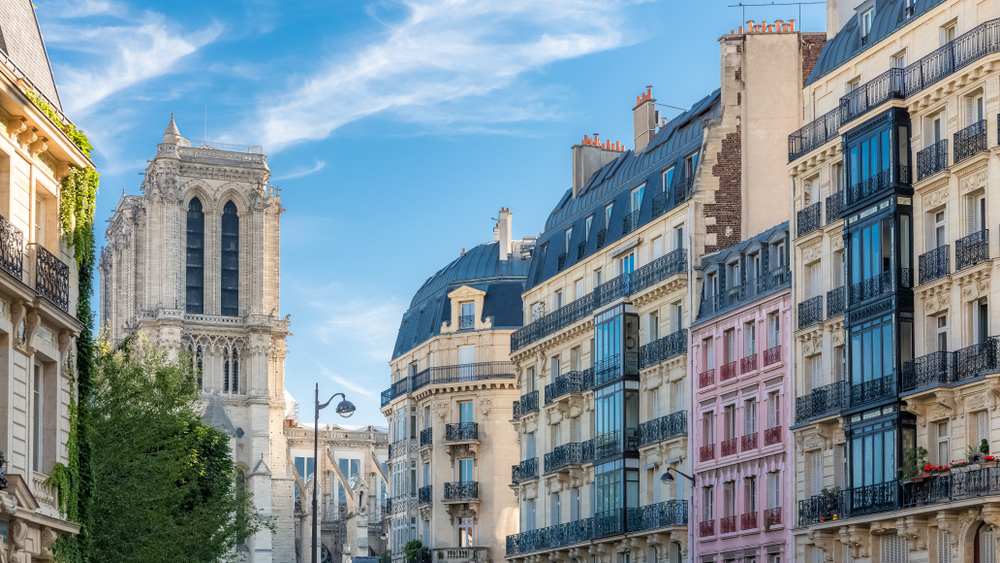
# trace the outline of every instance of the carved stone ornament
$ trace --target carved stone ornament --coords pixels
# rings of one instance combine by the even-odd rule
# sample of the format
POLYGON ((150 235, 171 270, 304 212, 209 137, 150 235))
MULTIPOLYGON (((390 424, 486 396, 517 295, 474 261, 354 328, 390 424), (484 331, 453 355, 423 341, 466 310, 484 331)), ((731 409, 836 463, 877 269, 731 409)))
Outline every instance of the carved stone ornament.
POLYGON ((442 423, 446 420, 450 412, 450 405, 446 402, 438 402, 434 404, 434 411, 442 423))
POLYGON ((820 259, 822 252, 822 246, 819 242, 802 250, 803 264, 807 265, 817 261, 820 259))
POLYGON ((929 193, 923 195, 923 201, 924 209, 932 209, 944 204, 947 200, 949 195, 949 191, 946 184, 946 186, 929 193))
POLYGON ((984 190, 987 184, 988 174, 987 170, 983 169, 959 179, 959 190, 960 194, 964 195, 981 188, 984 190))
POLYGON ((54 559, 54 555, 51 550, 51 547, 58 537, 57 533, 51 528, 46 526, 41 529, 40 534, 40 542, 41 544, 38 559, 44 561, 50 561, 54 559))
POLYGON ((851 550, 854 558, 866 558, 870 556, 870 549, 871 537, 867 529, 859 526, 848 526, 840 528, 840 541, 851 550))
POLYGON ((492 400, 488 398, 484 398, 479 400, 479 409, 484 419, 488 419, 490 411, 492 407, 492 400))

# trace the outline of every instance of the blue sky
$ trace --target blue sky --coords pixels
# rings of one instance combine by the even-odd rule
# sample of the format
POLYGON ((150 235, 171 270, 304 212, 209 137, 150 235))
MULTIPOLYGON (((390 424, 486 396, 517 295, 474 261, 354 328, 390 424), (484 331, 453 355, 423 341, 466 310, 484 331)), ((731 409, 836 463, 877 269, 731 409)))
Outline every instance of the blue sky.
MULTIPOLYGON (((467 248, 492 239, 493 219, 501 206, 513 209, 515 237, 535 235, 570 182, 570 146, 592 133, 631 146, 631 106, 649 83, 658 102, 686 108, 719 86, 719 37, 740 25, 742 14, 733 0, 674 1, 557 0, 276 2, 271 0, 136 2, 95 0, 35 1, 65 111, 92 138, 102 179, 97 215, 100 234, 122 192, 139 195, 141 176, 173 112, 183 136, 196 141, 206 135, 214 141, 264 146, 274 183, 282 188, 282 310, 293 315, 285 385, 301 405, 301 416, 310 420, 313 385, 319 381, 322 396, 345 390, 358 407, 352 424, 385 424, 378 409, 379 393, 390 385, 388 364, 401 315, 424 280, 467 248)), ((747 19, 798 18, 796 6, 747 8, 747 19)), ((803 6, 801 29, 823 31, 824 6, 803 6)), ((336 414, 324 412, 321 422, 338 422, 336 414)))

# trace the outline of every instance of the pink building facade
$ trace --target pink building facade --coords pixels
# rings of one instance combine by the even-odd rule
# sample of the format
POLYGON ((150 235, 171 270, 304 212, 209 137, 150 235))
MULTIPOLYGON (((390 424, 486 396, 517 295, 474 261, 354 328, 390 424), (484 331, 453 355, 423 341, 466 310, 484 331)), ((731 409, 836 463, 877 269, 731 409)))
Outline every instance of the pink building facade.
POLYGON ((795 558, 792 540, 794 464, 791 431, 791 279, 788 263, 789 234, 786 222, 721 253, 703 258, 699 271, 702 297, 696 320, 690 329, 689 354, 693 384, 689 448, 694 469, 688 545, 693 546, 691 561, 729 563, 789 563, 795 558))

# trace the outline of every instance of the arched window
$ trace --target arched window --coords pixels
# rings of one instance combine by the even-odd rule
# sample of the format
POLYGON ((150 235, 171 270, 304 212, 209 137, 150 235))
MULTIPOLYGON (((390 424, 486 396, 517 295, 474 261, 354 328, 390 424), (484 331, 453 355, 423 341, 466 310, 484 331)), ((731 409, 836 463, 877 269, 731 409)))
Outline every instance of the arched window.
POLYGON ((194 374, 199 389, 203 389, 203 363, 202 350, 201 346, 193 344, 187 349, 191 356, 191 368, 194 374))
POLYGON ((188 203, 187 220, 186 261, 186 312, 190 314, 203 314, 204 310, 204 215, 201 202, 198 198, 194 198, 188 203))
POLYGON ((239 394, 239 371, 238 350, 234 347, 226 346, 223 351, 223 373, 224 377, 223 384, 223 393, 239 394))
POLYGON ((231 200, 225 204, 222 218, 221 251, 221 315, 226 316, 239 316, 239 267, 238 262, 239 240, 239 220, 235 204, 231 200))

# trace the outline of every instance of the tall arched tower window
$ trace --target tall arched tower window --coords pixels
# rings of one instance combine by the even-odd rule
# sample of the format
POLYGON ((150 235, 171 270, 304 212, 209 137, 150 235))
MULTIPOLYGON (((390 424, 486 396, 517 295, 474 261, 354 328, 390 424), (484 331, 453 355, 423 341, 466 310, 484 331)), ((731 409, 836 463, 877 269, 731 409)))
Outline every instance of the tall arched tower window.
POLYGON ((222 219, 221 262, 221 315, 226 316, 238 316, 239 280, 238 254, 239 248, 239 220, 235 204, 230 201, 225 204, 222 219))
POLYGON ((187 214, 186 269, 186 312, 192 314, 202 314, 204 310, 204 215, 201 201, 196 197, 189 202, 187 214))

